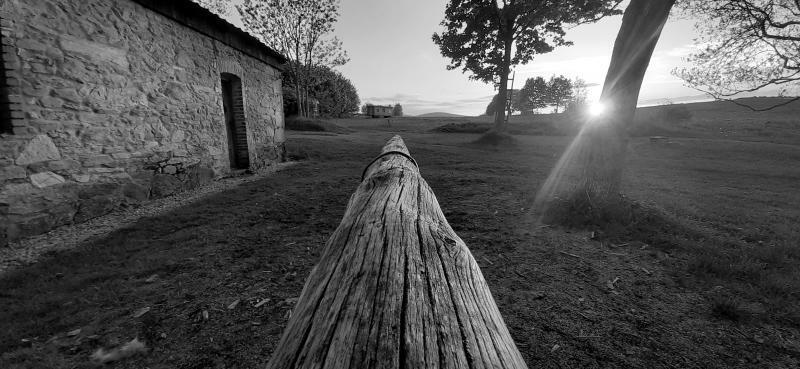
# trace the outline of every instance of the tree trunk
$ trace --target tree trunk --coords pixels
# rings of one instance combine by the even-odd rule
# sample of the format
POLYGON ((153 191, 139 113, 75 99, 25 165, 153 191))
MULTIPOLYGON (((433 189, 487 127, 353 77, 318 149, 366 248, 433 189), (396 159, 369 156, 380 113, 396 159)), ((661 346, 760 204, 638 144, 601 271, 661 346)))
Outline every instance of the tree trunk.
POLYGON ((301 94, 300 83, 299 79, 296 74, 295 81, 295 89, 296 105, 297 115, 302 117, 303 116, 302 109, 302 99, 301 94))
POLYGON ((311 117, 310 107, 308 95, 309 97, 308 86, 304 86, 303 95, 303 105, 304 117, 311 117))
POLYGON ((298 104, 299 102, 299 116, 303 117, 307 117, 305 110, 305 106, 304 89, 301 87, 299 95, 298 104))
POLYGON ((381 156, 365 169, 365 178, 350 199, 342 221, 327 243, 318 265, 312 270, 283 335, 268 365, 270 369, 287 368, 527 368, 507 329, 478 266, 467 247, 448 224, 431 189, 421 177, 401 138, 395 135, 384 147, 381 156))
POLYGON ((507 88, 510 69, 511 57, 511 51, 513 39, 509 38, 509 39, 504 40, 504 55, 503 60, 500 66, 500 84, 498 92, 498 103, 501 104, 496 110, 495 117, 495 125, 494 130, 500 132, 505 130, 505 115, 508 108, 507 104, 508 88, 507 88))
POLYGON ((605 80, 600 100, 606 107, 607 112, 599 121, 587 127, 584 132, 586 144, 583 175, 585 190, 603 199, 618 194, 622 176, 628 139, 626 130, 632 124, 643 79, 653 52, 675 0, 632 0, 624 13, 621 27, 616 39, 609 68, 605 80))

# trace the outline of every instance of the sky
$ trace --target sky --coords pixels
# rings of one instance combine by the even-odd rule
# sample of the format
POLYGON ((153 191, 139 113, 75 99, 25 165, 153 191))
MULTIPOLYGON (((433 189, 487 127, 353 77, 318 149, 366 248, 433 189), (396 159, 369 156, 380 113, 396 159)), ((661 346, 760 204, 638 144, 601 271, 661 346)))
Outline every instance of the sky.
MULTIPOLYGON (((495 92, 493 85, 470 80, 461 70, 446 70, 449 60, 442 56, 430 36, 440 30, 447 0, 342 0, 335 35, 341 40, 350 60, 346 65, 336 68, 356 85, 362 103, 385 104, 400 103, 406 116, 435 112, 443 112, 473 116, 482 114, 495 92)), ((561 47, 550 53, 535 56, 533 62, 515 67, 516 75, 515 88, 521 87, 526 79, 538 76, 564 75, 569 78, 580 77, 592 86, 589 90, 590 99, 596 99, 599 95, 622 16, 604 18, 597 23, 578 26, 567 31, 567 39, 573 42, 573 46, 561 47)), ((693 20, 673 18, 664 28, 645 77, 640 95, 640 105, 647 105, 684 97, 701 95, 699 91, 684 86, 681 80, 671 75, 673 69, 687 64, 684 59, 693 49, 695 33, 693 20)), ((234 24, 243 27, 236 11, 228 19, 234 24)), ((236 4, 243 0, 232 0, 236 4)))

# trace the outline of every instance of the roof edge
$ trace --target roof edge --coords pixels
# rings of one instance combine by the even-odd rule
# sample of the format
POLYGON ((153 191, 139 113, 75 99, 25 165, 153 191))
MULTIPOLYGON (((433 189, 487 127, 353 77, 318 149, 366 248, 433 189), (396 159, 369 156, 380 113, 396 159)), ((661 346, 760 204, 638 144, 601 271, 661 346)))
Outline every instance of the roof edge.
POLYGON ((231 47, 278 69, 283 71, 283 66, 287 61, 285 57, 262 42, 252 35, 242 30, 191 0, 173 0, 169 1, 159 0, 130 0, 146 8, 231 47))

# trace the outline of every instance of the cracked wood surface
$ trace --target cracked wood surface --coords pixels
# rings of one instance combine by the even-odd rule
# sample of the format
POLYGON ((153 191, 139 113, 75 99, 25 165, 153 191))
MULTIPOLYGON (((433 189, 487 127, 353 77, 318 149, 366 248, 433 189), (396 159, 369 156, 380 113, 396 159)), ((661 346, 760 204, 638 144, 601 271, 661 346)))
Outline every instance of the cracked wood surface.
POLYGON ((431 189, 421 176, 401 137, 395 136, 383 147, 382 156, 368 167, 362 182, 350 199, 343 220, 328 241, 319 262, 309 276, 286 329, 267 368, 527 368, 509 333, 479 268, 467 247, 448 224, 431 189))

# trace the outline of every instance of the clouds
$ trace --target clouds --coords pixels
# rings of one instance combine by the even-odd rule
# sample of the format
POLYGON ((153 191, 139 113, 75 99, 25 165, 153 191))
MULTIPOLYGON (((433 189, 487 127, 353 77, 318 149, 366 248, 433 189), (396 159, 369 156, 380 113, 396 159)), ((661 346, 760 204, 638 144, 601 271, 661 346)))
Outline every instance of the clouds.
POLYGON ((665 50, 657 51, 654 56, 660 57, 677 58, 683 59, 687 57, 691 54, 699 52, 711 45, 711 43, 707 42, 701 42, 696 44, 694 43, 688 43, 684 45, 674 47, 670 49, 665 50))
POLYGON ((687 56, 698 49, 692 45, 685 45, 687 46, 676 47, 672 49, 660 52, 661 54, 669 57, 678 57, 682 58, 687 56))

